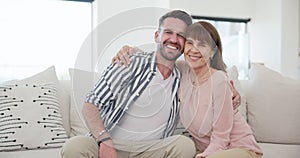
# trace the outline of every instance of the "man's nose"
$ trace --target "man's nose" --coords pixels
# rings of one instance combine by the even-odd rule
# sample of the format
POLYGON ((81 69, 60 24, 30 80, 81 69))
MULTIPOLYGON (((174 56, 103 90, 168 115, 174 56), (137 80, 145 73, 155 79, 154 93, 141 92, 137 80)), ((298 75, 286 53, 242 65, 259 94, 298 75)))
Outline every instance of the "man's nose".
POLYGON ((179 35, 176 33, 172 33, 171 38, 170 38, 173 43, 176 43, 178 41, 179 35))

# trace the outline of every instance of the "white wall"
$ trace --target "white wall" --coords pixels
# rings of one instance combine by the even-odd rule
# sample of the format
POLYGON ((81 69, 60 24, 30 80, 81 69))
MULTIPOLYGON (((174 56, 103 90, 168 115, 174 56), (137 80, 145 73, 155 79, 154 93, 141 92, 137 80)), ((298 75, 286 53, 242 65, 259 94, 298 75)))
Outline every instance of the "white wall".
POLYGON ((299 37, 299 0, 256 0, 256 10, 253 22, 253 34, 251 38, 252 42, 251 48, 253 49, 251 56, 253 61, 260 61, 265 63, 265 65, 281 73, 286 76, 294 78, 298 78, 298 60, 297 60, 299 37), (265 6, 269 6, 267 10, 265 6))
POLYGON ((300 70, 298 70, 298 65, 300 65, 297 55, 300 49, 299 35, 300 30, 299 21, 299 0, 228 0, 224 1, 214 0, 200 0, 196 1, 190 0, 170 0, 170 9, 177 8, 183 9, 194 15, 241 18, 251 18, 251 22, 249 23, 250 41, 250 58, 251 62, 256 62, 265 63, 265 65, 272 69, 282 73, 287 76, 294 78, 300 78, 300 70))
POLYGON ((97 47, 95 53, 92 58, 94 60, 93 62, 97 71, 102 72, 111 61, 112 56, 114 56, 121 48, 124 44, 141 47, 145 50, 153 50, 155 45, 154 42, 154 34, 157 28, 158 24, 158 20, 161 15, 168 11, 169 5, 169 0, 128 0, 124 1, 116 0, 98 0, 94 3, 97 3, 97 21, 98 25, 95 31, 97 35, 97 39, 98 43, 96 43, 97 47), (151 45, 151 48, 144 48, 149 45, 151 45), (144 8, 147 7, 148 9, 144 8))
POLYGON ((299 31, 299 18, 300 20, 299 11, 299 0, 282 0, 282 16, 281 23, 282 27, 281 34, 281 46, 282 44, 281 53, 281 71, 284 75, 296 78, 298 77, 298 55, 299 31))
POLYGON ((192 0, 170 0, 170 8, 173 9, 178 8, 176 9, 181 9, 185 10, 191 14, 198 15, 207 16, 228 17, 247 18, 252 17, 253 13, 253 4, 252 0, 196 0, 198 1, 192 0))
MULTIPOLYGON (((122 0, 96 0, 98 4, 98 23, 100 23, 109 18, 119 13, 129 10, 137 8, 146 7, 154 7, 169 8, 169 0, 122 0)), ((121 22, 125 22, 125 20, 121 22)))
POLYGON ((255 12, 254 16, 252 18, 251 33, 252 33, 250 38, 251 42, 250 46, 251 50, 251 54, 250 57, 252 62, 258 62, 263 63, 267 66, 271 68, 280 72, 281 68, 281 33, 282 27, 281 23, 282 13, 281 4, 281 0, 256 0, 254 8, 255 12))
MULTIPOLYGON (((298 40, 298 45, 299 43, 298 50, 298 78, 300 78, 300 31, 299 31, 298 40)), ((300 3, 299 1, 298 12, 298 16, 300 16, 300 3)), ((297 29, 300 30, 300 19, 298 22, 299 29, 297 29)))

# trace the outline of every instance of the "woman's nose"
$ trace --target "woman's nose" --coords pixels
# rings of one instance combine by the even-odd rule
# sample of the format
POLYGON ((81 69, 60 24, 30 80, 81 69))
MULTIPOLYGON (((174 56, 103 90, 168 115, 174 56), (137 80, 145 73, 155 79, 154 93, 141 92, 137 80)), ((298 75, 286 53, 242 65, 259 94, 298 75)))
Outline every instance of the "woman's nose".
POLYGON ((195 46, 193 45, 195 44, 191 45, 191 51, 194 52, 199 52, 199 49, 195 46))

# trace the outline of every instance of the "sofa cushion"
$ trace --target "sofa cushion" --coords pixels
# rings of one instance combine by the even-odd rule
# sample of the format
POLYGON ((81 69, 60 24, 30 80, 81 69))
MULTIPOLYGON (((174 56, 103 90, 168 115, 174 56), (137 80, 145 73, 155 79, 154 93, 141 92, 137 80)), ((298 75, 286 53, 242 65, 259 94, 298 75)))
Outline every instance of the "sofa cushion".
POLYGON ((62 150, 59 148, 51 148, 53 149, 37 150, 25 150, 21 152, 0 152, 0 157, 3 158, 61 158, 60 151, 62 150))
POLYGON ((256 64, 252 64, 249 73, 249 78, 247 93, 248 121, 254 132, 257 141, 262 142, 282 143, 293 144, 300 144, 300 122, 299 118, 300 106, 300 81, 295 80, 282 76, 278 73, 269 69, 262 65, 256 64))
POLYGON ((64 82, 59 81, 57 77, 55 68, 56 67, 52 66, 34 75, 24 79, 20 80, 14 80, 6 82, 5 84, 27 84, 25 83, 39 84, 47 82, 52 82, 56 84, 57 84, 57 86, 58 98, 60 103, 60 107, 63 119, 63 125, 68 135, 70 134, 70 118, 69 114, 70 110, 70 101, 69 90, 66 90, 65 84, 62 83, 64 82))
POLYGON ((283 157, 290 158, 299 158, 300 154, 300 145, 286 144, 281 144, 263 143, 259 143, 259 145, 263 151, 263 158, 285 158, 283 157))
POLYGON ((85 124, 82 114, 82 108, 87 93, 91 91, 93 87, 98 80, 100 76, 100 74, 77 69, 71 69, 73 68, 69 69, 69 73, 71 81, 71 103, 70 107, 71 109, 70 114, 71 122, 71 136, 78 135, 83 135, 87 133, 88 132, 88 128, 85 124))
POLYGON ((54 66, 36 75, 26 79, 6 83, 0 86, 0 151, 33 149, 61 147, 67 138, 68 137, 63 125, 62 117, 60 111, 60 104, 58 94, 58 79, 57 79, 54 66))

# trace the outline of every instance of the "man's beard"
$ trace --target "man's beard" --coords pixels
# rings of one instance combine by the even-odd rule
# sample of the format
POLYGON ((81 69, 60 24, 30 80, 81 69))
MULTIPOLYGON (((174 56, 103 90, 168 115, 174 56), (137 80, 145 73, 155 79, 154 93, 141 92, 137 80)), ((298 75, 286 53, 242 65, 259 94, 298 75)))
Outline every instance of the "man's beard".
POLYGON ((183 52, 182 51, 180 48, 179 50, 181 50, 181 51, 177 51, 175 55, 175 53, 170 51, 171 52, 167 52, 165 44, 166 43, 159 45, 159 51, 162 57, 167 60, 170 61, 175 61, 181 56, 183 52))

